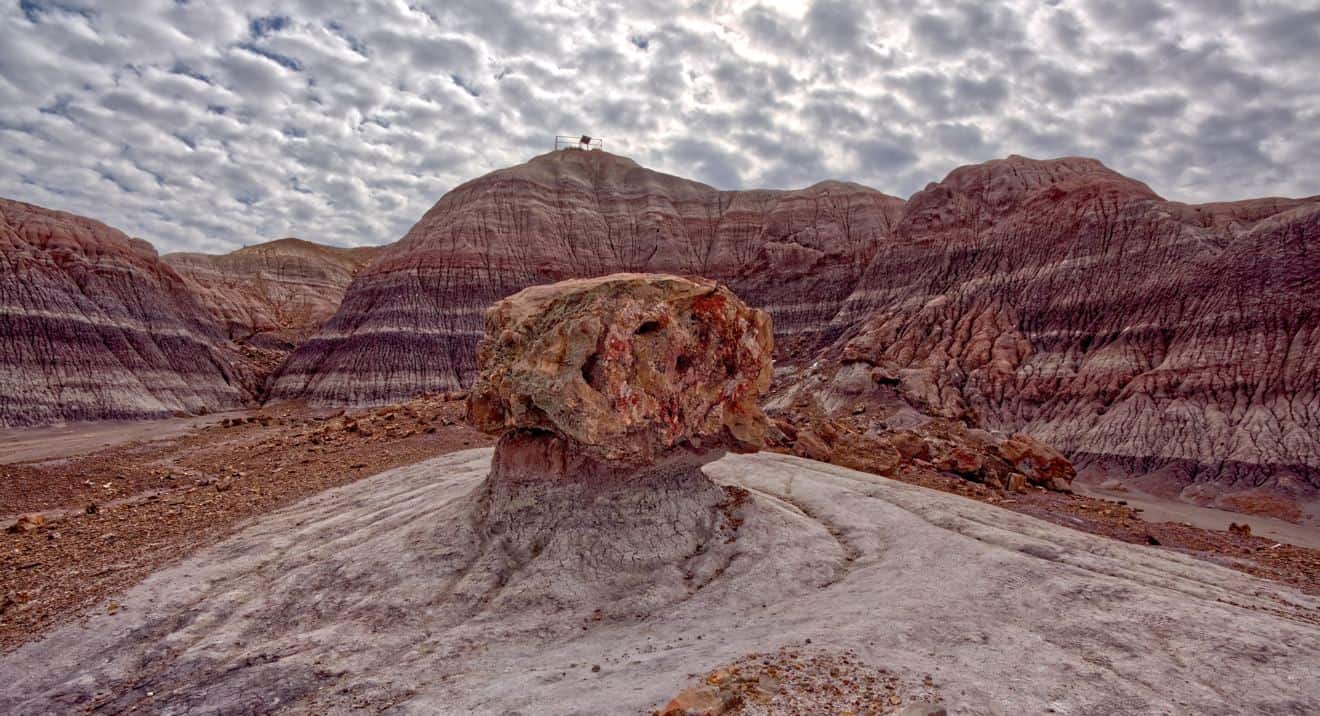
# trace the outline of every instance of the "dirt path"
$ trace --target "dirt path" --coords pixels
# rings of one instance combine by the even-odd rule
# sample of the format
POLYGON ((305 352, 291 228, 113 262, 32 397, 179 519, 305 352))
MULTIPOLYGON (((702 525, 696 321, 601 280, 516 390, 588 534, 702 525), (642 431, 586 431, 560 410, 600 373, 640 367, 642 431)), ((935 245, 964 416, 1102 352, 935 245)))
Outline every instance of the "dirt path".
POLYGON ((1197 506, 1182 502, 1162 499, 1133 490, 1113 490, 1082 483, 1074 482, 1073 489, 1083 495, 1099 499, 1124 502, 1128 506, 1139 509, 1141 519, 1151 523, 1180 522, 1208 530, 1226 531, 1232 523, 1249 525, 1254 535, 1288 544, 1320 549, 1320 527, 1309 527, 1266 516, 1253 515, 1197 506))
POLYGON ((199 428, 244 415, 245 410, 223 413, 152 421, 124 422, 76 423, 57 426, 0 429, 0 464, 40 461, 72 457, 99 451, 129 442, 153 442, 177 437, 199 428))

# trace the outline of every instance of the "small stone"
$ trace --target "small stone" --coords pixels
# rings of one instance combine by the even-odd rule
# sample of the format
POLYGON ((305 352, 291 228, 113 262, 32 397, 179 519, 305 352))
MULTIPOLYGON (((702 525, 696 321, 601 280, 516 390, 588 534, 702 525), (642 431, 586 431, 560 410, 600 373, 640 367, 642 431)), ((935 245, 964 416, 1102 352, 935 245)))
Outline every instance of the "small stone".
POLYGON ((598 673, 601 671, 601 667, 599 664, 595 664, 591 667, 591 671, 594 673, 598 673))
POLYGON ((811 429, 804 429, 798 433, 794 446, 796 454, 809 459, 825 462, 831 460, 832 452, 830 446, 811 429))
POLYGON ((44 516, 38 513, 22 514, 7 530, 12 533, 27 532, 35 531, 46 524, 44 516))
POLYGON ((716 716, 727 712, 726 704, 729 697, 716 687, 704 685, 687 689, 681 692, 670 701, 658 713, 662 716, 716 716))

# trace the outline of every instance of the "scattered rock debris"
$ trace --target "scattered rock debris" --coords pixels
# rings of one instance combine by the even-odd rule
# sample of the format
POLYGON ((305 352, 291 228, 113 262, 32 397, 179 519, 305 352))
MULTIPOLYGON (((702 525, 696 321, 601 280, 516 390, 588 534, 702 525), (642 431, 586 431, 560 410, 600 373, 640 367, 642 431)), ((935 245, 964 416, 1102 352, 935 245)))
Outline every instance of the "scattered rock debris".
POLYGON ((129 443, 66 459, 0 465, 0 506, 22 512, 0 536, 0 652, 39 637, 47 629, 140 580, 144 576, 226 536, 247 519, 261 516, 312 494, 392 468, 461 449, 490 444, 490 440, 462 423, 464 392, 424 397, 382 409, 327 414, 296 405, 281 405, 198 428, 186 435, 161 441, 129 443), (414 429, 424 425, 438 428, 431 434, 414 429))
POLYGON ((718 668, 705 675, 699 683, 684 690, 655 712, 653 716, 813 716, 817 714, 847 714, 867 716, 923 714, 933 716, 945 713, 935 684, 928 675, 918 684, 908 683, 892 672, 866 664, 851 650, 802 649, 786 646, 773 653, 751 653, 726 666, 718 668))

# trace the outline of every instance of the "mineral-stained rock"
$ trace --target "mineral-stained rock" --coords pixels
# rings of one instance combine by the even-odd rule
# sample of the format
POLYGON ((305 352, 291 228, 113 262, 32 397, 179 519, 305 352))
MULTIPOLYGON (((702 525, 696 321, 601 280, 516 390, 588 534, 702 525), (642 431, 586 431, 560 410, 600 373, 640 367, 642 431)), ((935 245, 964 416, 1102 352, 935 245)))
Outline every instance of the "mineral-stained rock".
POLYGON ((830 461, 839 465, 880 475, 892 475, 899 466, 902 458, 900 453, 888 440, 864 433, 842 433, 834 443, 830 461))
POLYGON ((724 282, 751 305, 762 307, 773 316, 781 356, 803 356, 822 343, 823 332, 897 217, 903 201, 855 184, 828 181, 799 191, 720 191, 706 185, 645 169, 625 158, 601 152, 559 151, 470 181, 449 192, 398 242, 355 280, 335 317, 295 352, 274 383, 275 398, 305 398, 320 404, 388 403, 419 393, 452 390, 469 384, 476 376, 475 346, 482 333, 482 316, 487 306, 530 285, 624 271, 646 271, 705 277, 724 282))
POLYGON ((834 321, 835 356, 898 368, 904 390, 919 397, 924 411, 998 430, 1026 433, 1067 454, 1085 478, 1091 469, 1140 476, 1135 485, 1150 491, 1229 507, 1234 493, 1268 491, 1285 500, 1316 505, 1320 487, 1320 199, 1268 199, 1197 206, 1164 201, 1146 186, 1088 159, 1034 160, 1014 157, 959 169, 910 198, 891 240, 885 243, 834 321))
POLYGON ((873 372, 864 361, 840 364, 824 360, 801 377, 792 377, 775 388, 767 408, 776 426, 773 445, 801 456, 881 475, 891 474, 921 464, 994 488, 1021 491, 1028 483, 1021 470, 1034 470, 1033 484, 1055 490, 1067 490, 1073 474, 1071 465, 1060 453, 1024 435, 1011 436, 972 427, 960 421, 934 416, 918 390, 915 394, 903 381, 874 381, 873 372), (1023 467, 1011 463, 1006 456, 1014 457, 1023 467))
POLYGON ((554 432, 580 446, 584 453, 603 461, 648 465, 678 449, 697 454, 725 448, 740 452, 754 451, 762 446, 768 424, 757 400, 770 383, 772 343, 770 319, 764 312, 747 308, 731 291, 711 281, 660 275, 618 274, 528 288, 494 305, 486 314, 487 339, 480 345, 481 374, 469 397, 469 418, 480 430, 497 435, 513 430, 554 432))
POLYGON ((15 522, 7 528, 7 531, 15 533, 35 531, 45 525, 46 521, 43 515, 39 513, 32 513, 20 515, 15 522))
POLYGON ((980 456, 971 450, 963 447, 957 447, 935 460, 934 464, 937 468, 957 474, 964 477, 975 478, 981 476, 984 463, 980 456))
POLYGON ((607 595, 614 608, 651 607, 678 599, 723 573, 745 521, 752 518, 758 530, 788 528, 783 518, 759 511, 746 490, 716 486, 699 467, 729 450, 752 453, 761 446, 769 424, 757 401, 770 382, 772 343, 769 316, 746 306, 726 288, 711 281, 663 275, 616 274, 528 288, 490 307, 479 355, 481 373, 468 398, 468 418, 478 429, 500 436, 486 481, 474 495, 470 521, 483 545, 470 573, 485 576, 458 585, 474 594, 498 584, 507 603, 530 606, 573 602, 585 591, 607 595))
POLYGON ((44 424, 59 421, 165 417, 177 412, 197 413, 238 407, 249 394, 251 378, 227 344, 218 327, 188 291, 182 279, 158 258, 152 246, 93 220, 16 201, 0 200, 0 426, 44 424))
POLYGON ((1023 474, 1031 485, 1052 485, 1056 480, 1066 484, 1071 483, 1076 474, 1073 466, 1061 453, 1027 435, 1018 433, 996 446, 997 453, 1007 462, 1023 474))

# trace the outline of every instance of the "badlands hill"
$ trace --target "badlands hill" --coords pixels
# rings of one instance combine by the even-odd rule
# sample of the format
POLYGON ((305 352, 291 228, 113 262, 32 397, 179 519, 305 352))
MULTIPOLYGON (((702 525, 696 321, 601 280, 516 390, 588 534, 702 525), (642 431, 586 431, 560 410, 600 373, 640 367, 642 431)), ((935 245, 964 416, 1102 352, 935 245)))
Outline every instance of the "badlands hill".
POLYGON ((339 250, 286 239, 218 257, 175 255, 158 261, 150 250, 97 223, 30 207, 7 213, 79 228, 81 255, 134 268, 113 286, 71 273, 40 241, 6 239, 7 272, 34 256, 50 267, 34 282, 6 282, 5 360, 12 370, 3 421, 31 423, 216 410, 256 395, 331 405, 383 404, 470 384, 485 307, 528 285, 626 270, 714 277, 772 316, 782 385, 804 376, 783 366, 818 366, 795 395, 819 394, 828 418, 855 415, 856 431, 891 432, 933 415, 1005 435, 1019 430, 1065 451, 1089 482, 1136 476, 1142 489, 1206 504, 1309 521, 1320 493, 1320 198, 1270 198, 1197 205, 1166 201, 1148 187, 1088 159, 1034 160, 1016 156, 958 169, 905 202, 855 184, 828 181, 799 191, 727 191, 642 168, 630 160, 601 152, 562 151, 475 179, 449 192, 397 243, 379 250, 339 250), (42 322, 73 315, 65 303, 107 325, 115 315, 149 314, 154 322, 148 350, 49 333, 42 322), (878 388, 890 398, 856 413, 878 388), (93 369, 67 369, 65 352, 93 369), (141 276, 149 286, 127 290, 141 276))
POLYGON ((130 237, 97 221, 20 202, 0 199, 0 426, 30 425, 62 421, 164 417, 176 412, 204 412, 239 407, 249 392, 250 378, 213 320, 177 274, 159 259, 150 244, 130 237))
POLYGON ((312 334, 337 308, 350 281, 380 251, 377 247, 336 248, 297 239, 281 239, 221 255, 178 253, 158 256, 152 245, 88 218, 0 198, 0 362, 5 390, 0 399, 0 426, 36 425, 67 421, 157 418, 177 413, 204 413, 241 407, 261 397, 266 379, 292 348, 312 334))
MULTIPOLYGON (((1271 198, 1198 205, 1166 201, 1145 185, 1089 159, 1034 160, 1018 156, 957 169, 904 202, 856 185, 829 182, 796 192, 727 192, 642 168, 626 159, 601 152, 563 151, 476 179, 449 193, 350 287, 339 312, 282 367, 272 395, 334 405, 386 403, 423 392, 453 389, 470 383, 483 310, 491 302, 529 284, 620 270, 666 271, 715 277, 773 317, 780 362, 805 363, 818 349, 829 372, 853 363, 881 367, 916 410, 1006 432, 1021 430, 1066 451, 1093 481, 1136 474, 1145 490, 1303 521, 1320 490, 1320 252, 1320 199, 1271 198)), ((839 385, 831 409, 854 411, 855 386, 839 385)))
POLYGON ((288 350, 305 339, 335 313, 350 282, 381 250, 377 247, 339 248, 294 238, 285 238, 242 248, 229 254, 173 253, 162 256, 162 260, 175 269, 232 340, 288 350))
POLYGON ((421 393, 456 389, 471 383, 484 311, 491 303, 531 284, 624 271, 652 271, 709 277, 728 284, 736 293, 772 315, 781 356, 805 356, 824 343, 823 333, 899 216, 903 201, 855 184, 828 181, 799 191, 721 191, 700 183, 648 170, 625 158, 603 152, 560 151, 467 182, 445 195, 413 228, 355 280, 335 317, 295 352, 276 379, 272 392, 275 398, 303 398, 321 404, 383 404, 421 393))
POLYGON ((1164 201, 1147 187, 1086 158, 1043 161, 1012 157, 959 169, 910 198, 895 229, 835 319, 832 330, 842 336, 830 354, 899 371, 908 394, 936 414, 960 416, 989 429, 1022 430, 1066 452, 1088 480, 1136 474, 1144 490, 1246 511, 1271 512, 1290 519, 1306 517, 1295 505, 1316 505, 1320 478, 1320 199, 1267 199, 1196 206, 1164 201))
POLYGON ((495 448, 452 453, 356 481, 248 523, 237 535, 147 578, 116 599, 0 658, 0 711, 16 713, 110 712, 350 714, 839 714, 1307 714, 1320 708, 1314 667, 1320 654, 1320 599, 1169 550, 1103 539, 970 500, 810 460, 754 452, 771 426, 759 407, 772 373, 769 318, 712 281, 632 274, 533 287, 500 302, 490 315, 466 412, 472 423, 499 439, 495 448))

